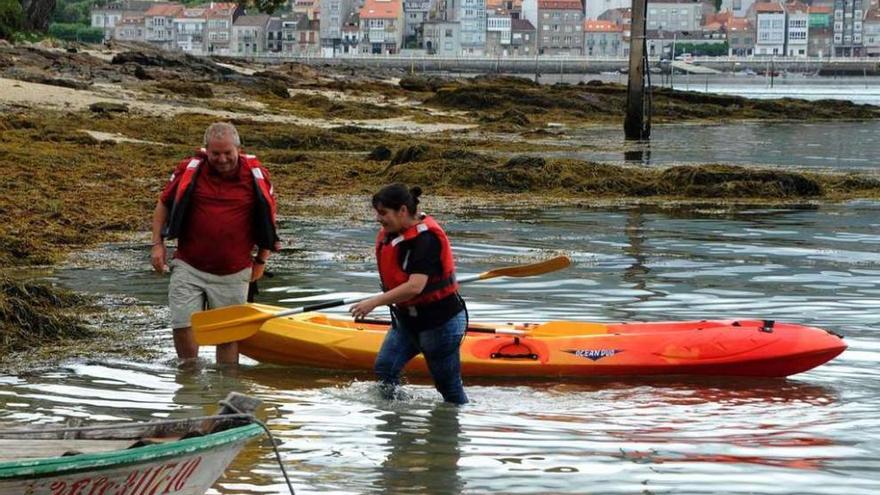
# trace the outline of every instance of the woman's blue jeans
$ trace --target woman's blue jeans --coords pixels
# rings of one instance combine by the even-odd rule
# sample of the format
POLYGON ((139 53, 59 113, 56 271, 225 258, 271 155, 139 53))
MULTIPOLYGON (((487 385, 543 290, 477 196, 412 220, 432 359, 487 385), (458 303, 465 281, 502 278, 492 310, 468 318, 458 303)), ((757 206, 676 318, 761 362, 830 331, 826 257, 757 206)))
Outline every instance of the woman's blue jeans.
POLYGON ((382 385, 383 393, 390 398, 394 391, 400 384, 400 376, 403 369, 408 362, 421 352, 424 356, 436 388, 442 395, 445 401, 457 404, 464 404, 468 402, 462 383, 460 356, 460 345, 466 329, 466 312, 462 311, 437 327, 421 329, 417 332, 402 327, 398 319, 387 333, 376 359, 374 368, 382 385))

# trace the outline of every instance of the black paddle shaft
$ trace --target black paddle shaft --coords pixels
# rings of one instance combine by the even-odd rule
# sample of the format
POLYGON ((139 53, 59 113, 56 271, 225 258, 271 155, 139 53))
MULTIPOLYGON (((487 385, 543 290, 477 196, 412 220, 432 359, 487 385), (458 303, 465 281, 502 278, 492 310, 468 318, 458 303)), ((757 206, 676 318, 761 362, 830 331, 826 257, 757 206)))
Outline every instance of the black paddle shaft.
MULTIPOLYGON (((359 319, 354 321, 358 323, 370 324, 375 325, 386 325, 390 327, 392 324, 392 322, 388 320, 374 319, 359 319)), ((496 333, 494 329, 469 326, 466 330, 467 332, 482 333, 496 333)))

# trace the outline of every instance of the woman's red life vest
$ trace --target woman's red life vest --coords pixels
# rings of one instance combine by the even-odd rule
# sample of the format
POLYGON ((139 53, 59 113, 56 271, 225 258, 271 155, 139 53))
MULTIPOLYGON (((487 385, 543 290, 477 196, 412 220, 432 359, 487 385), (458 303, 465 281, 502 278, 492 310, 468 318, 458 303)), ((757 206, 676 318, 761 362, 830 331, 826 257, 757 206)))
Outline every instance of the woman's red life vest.
POLYGON ((422 305, 441 300, 457 292, 459 284, 456 280, 454 262, 450 243, 444 231, 434 219, 426 215, 421 218, 419 223, 412 226, 393 238, 389 238, 384 229, 380 229, 376 242, 376 254, 381 282, 384 291, 390 290, 408 281, 409 275, 399 263, 399 251, 402 243, 413 239, 426 232, 431 232, 439 239, 441 247, 440 258, 442 269, 442 274, 430 276, 421 294, 410 300, 396 304, 402 307, 408 307, 422 305))
MULTIPOLYGON (((254 186, 257 194, 255 224, 256 242, 259 248, 277 251, 280 245, 276 229, 276 204, 272 187, 266 179, 262 166, 254 155, 240 154, 239 163, 249 171, 254 179, 254 186)), ((164 238, 171 239, 178 238, 184 227, 184 221, 195 187, 200 165, 208 159, 202 149, 188 163, 176 188, 170 212, 162 234, 164 238)))

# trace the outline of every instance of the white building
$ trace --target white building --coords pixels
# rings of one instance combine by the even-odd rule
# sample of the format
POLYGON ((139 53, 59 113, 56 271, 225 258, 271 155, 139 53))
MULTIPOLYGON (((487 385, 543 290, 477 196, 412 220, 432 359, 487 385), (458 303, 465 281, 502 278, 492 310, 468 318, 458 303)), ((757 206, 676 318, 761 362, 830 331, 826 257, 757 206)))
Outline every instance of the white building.
POLYGON ((770 2, 766 3, 757 3, 753 5, 756 20, 755 24, 756 34, 755 55, 760 56, 781 56, 785 55, 786 28, 786 16, 784 8, 777 2, 770 2))
POLYGON ((497 36, 501 44, 510 44, 511 36, 512 18, 508 15, 498 15, 495 14, 487 16, 487 32, 495 32, 499 34, 497 36))
POLYGON ((873 57, 880 56, 880 7, 876 6, 868 10, 865 17, 863 29, 864 29, 864 43, 865 55, 873 57))
POLYGON ((481 55, 484 53, 486 40, 486 20, 487 16, 485 0, 462 0, 458 5, 458 12, 456 18, 460 23, 461 48, 462 54, 469 55, 481 55))
POLYGON ((435 55, 441 57, 454 57, 459 55, 461 51, 459 39, 460 33, 460 24, 456 21, 430 20, 425 22, 423 26, 424 36, 424 45, 429 55, 435 55))
POLYGON ((175 47, 174 21, 185 8, 179 4, 154 4, 154 6, 147 10, 144 15, 145 21, 145 41, 163 49, 169 50, 175 47))
POLYGON ((207 20, 206 13, 206 9, 202 7, 186 8, 173 19, 176 46, 179 50, 196 55, 202 55, 204 52, 204 31, 207 20))
POLYGON ((359 14, 361 36, 359 45, 360 53, 393 55, 399 53, 403 43, 404 21, 402 0, 366 0, 364 5, 361 9, 359 14))
POLYGON ((257 15, 241 15, 233 22, 232 31, 231 54, 239 56, 254 56, 262 54, 266 50, 267 42, 267 32, 270 16, 265 14, 259 14, 257 15))
POLYGON ((145 23, 143 14, 137 15, 126 16, 115 23, 114 31, 111 37, 115 40, 122 41, 141 42, 145 42, 145 23))
POLYGON ((798 2, 794 2, 785 5, 787 19, 786 42, 786 55, 790 57, 806 57, 808 52, 809 9, 807 5, 798 2))

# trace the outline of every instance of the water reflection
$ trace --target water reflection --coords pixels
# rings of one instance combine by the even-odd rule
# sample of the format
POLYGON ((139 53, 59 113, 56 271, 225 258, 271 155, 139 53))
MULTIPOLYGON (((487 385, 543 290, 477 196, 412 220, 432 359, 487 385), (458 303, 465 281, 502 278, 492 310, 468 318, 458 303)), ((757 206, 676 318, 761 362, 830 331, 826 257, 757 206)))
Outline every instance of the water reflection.
POLYGON ((652 296, 660 293, 647 291, 647 276, 651 270, 646 264, 647 258, 645 250, 646 235, 644 221, 644 208, 639 206, 629 210, 625 228, 625 233, 628 243, 624 250, 634 261, 625 269, 622 277, 623 281, 633 284, 633 288, 637 289, 643 293, 637 296, 639 300, 646 301, 652 296))
POLYGON ((445 494, 460 493, 465 484, 460 475, 458 464, 461 454, 460 442, 463 436, 459 419, 459 407, 441 402, 426 413, 422 411, 391 410, 377 417, 382 421, 376 427, 378 437, 388 439, 388 454, 380 469, 380 476, 377 487, 383 493, 424 493, 445 494))
POLYGON ((635 149, 625 149, 623 158, 625 162, 637 165, 651 165, 651 156, 650 141, 640 141, 633 144, 638 147, 635 149))
POLYGON ((744 122, 737 123, 653 126, 650 146, 627 142, 618 128, 599 129, 593 128, 567 129, 565 137, 557 136, 537 144, 547 144, 547 151, 541 152, 544 157, 560 157, 614 163, 622 162, 638 165, 669 166, 673 165, 718 163, 751 166, 775 166, 822 170, 874 172, 873 145, 880 137, 880 122, 875 120, 854 122, 768 123, 744 122))

